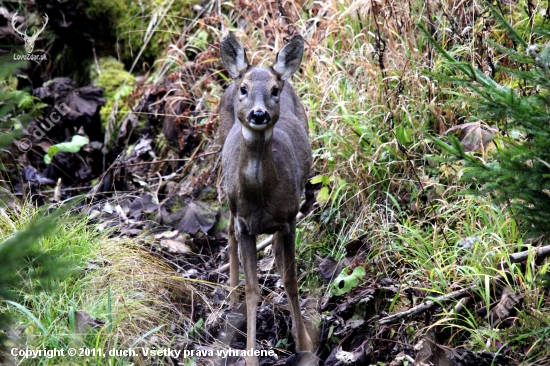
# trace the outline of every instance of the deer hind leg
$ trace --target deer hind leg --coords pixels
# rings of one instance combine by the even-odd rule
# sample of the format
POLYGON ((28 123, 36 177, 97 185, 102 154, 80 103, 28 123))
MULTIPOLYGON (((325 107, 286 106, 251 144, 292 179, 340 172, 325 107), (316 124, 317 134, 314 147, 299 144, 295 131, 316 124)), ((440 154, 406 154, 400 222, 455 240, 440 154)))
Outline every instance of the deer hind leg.
POLYGON ((283 283, 290 307, 293 333, 297 346, 297 351, 313 351, 313 345, 305 326, 301 313, 297 277, 295 255, 295 236, 296 224, 295 221, 290 224, 290 230, 288 234, 284 234, 280 232, 275 233, 273 239, 273 246, 275 254, 276 263, 283 281, 283 283))
MULTIPOLYGON (((240 232, 239 234, 240 240, 241 255, 245 278, 245 287, 247 314, 247 351, 251 349, 254 351, 256 350, 256 324, 258 303, 260 299, 260 294, 257 273, 257 258, 256 241, 255 236, 240 232)), ((258 359, 254 356, 246 356, 246 366, 258 366, 258 359)))
POLYGON ((230 296, 230 307, 233 309, 237 307, 239 299, 237 289, 239 282, 239 268, 238 247, 238 243, 236 239, 234 225, 234 217, 232 213, 230 213, 229 227, 228 232, 229 236, 228 241, 228 246, 230 269, 230 287, 231 291, 230 296))

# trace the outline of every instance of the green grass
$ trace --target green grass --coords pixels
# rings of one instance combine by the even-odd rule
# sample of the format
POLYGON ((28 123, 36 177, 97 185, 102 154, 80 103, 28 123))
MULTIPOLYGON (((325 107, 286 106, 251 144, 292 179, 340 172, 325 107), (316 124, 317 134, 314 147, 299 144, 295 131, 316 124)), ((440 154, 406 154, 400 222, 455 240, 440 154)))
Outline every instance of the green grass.
MULTIPOLYGON (((467 105, 470 91, 430 78, 426 71, 447 72, 448 62, 435 53, 418 27, 418 22, 433 22, 437 38, 451 54, 464 60, 475 60, 480 46, 474 36, 460 41, 442 31, 453 26, 442 13, 465 16, 464 9, 436 8, 430 4, 431 19, 424 3, 413 2, 411 8, 384 1, 380 5, 394 12, 386 17, 371 8, 373 3, 360 1, 337 8, 328 5, 320 35, 310 30, 311 40, 315 45, 303 61, 302 72, 293 82, 308 111, 315 158, 315 171, 327 179, 317 215, 304 224, 299 251, 304 264, 314 263, 328 255, 341 259, 345 256, 344 244, 364 233, 368 233, 369 242, 374 252, 364 265, 380 278, 392 277, 402 288, 417 289, 435 296, 480 283, 475 295, 477 304, 489 304, 499 300, 499 287, 494 284, 495 277, 503 272, 497 266, 516 251, 531 248, 523 242, 524 233, 503 205, 494 205, 489 197, 474 198, 460 193, 466 186, 458 182, 464 167, 459 163, 447 163, 430 159, 442 155, 430 138, 461 122, 455 119, 466 113, 476 113, 467 105), (468 249, 460 248, 459 241, 477 236, 481 239, 468 249), (376 48, 380 38, 384 40, 383 69, 376 48), (427 51, 431 49, 431 59, 427 60, 427 51), (443 111, 451 113, 441 117, 443 111)), ((513 275, 506 285, 526 297, 513 327, 500 331, 490 328, 485 320, 475 315, 470 305, 457 317, 450 317, 455 302, 444 304, 439 324, 451 329, 450 345, 466 345, 474 351, 487 350, 498 352, 509 346, 518 349, 534 342, 529 357, 548 355, 548 350, 535 341, 532 331, 547 332, 550 302, 535 278, 547 271, 548 261, 536 266, 530 260, 525 268, 518 264, 512 266, 513 275), (532 318, 538 318, 539 324, 535 327, 532 318)), ((315 264, 307 267, 304 287, 310 296, 327 294, 327 289, 316 276, 315 264)), ((388 310, 394 312, 406 309, 410 306, 404 295, 400 295, 388 310)), ((465 26, 481 29, 481 18, 466 19, 465 26)), ((410 338, 412 344, 426 331, 421 326, 410 338)), ((492 36, 501 38, 502 34, 495 28, 492 36)), ((469 11, 481 11, 482 7, 475 5, 469 11)))
MULTIPOLYGON (((14 319, 8 351, 15 347, 21 349, 59 349, 67 352, 69 348, 101 349, 104 353, 110 350, 146 347, 151 348, 153 344, 169 346, 172 342, 171 326, 176 318, 182 323, 190 324, 188 317, 173 293, 188 293, 189 286, 167 264, 145 251, 139 244, 126 240, 108 238, 108 232, 99 233, 85 218, 64 215, 57 222, 53 233, 41 239, 39 245, 46 252, 55 251, 63 254, 63 260, 72 262, 72 274, 51 284, 49 291, 37 291, 37 284, 32 273, 21 272, 21 285, 18 289, 18 301, 5 301, 0 304, 1 311, 6 312, 14 319)), ((90 365, 130 365, 131 358, 104 356, 93 353, 87 357, 60 357, 19 360, 21 365, 68 365, 85 361, 90 365)), ((30 205, 3 208, 0 218, 1 240, 5 240, 13 233, 24 229, 37 213, 30 205)), ((139 363, 147 362, 143 356, 132 360, 139 363)))

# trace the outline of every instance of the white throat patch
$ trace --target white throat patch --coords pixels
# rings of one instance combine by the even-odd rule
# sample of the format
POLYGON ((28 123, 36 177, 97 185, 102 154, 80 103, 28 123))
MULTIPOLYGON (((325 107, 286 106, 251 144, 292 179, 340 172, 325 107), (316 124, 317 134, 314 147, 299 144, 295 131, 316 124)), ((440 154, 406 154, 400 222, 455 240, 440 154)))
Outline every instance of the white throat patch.
POLYGON ((264 141, 267 141, 271 139, 273 131, 273 129, 271 128, 263 130, 258 130, 254 131, 249 128, 242 125, 242 135, 245 140, 245 141, 250 142, 249 143, 258 141, 261 133, 264 133, 264 141))

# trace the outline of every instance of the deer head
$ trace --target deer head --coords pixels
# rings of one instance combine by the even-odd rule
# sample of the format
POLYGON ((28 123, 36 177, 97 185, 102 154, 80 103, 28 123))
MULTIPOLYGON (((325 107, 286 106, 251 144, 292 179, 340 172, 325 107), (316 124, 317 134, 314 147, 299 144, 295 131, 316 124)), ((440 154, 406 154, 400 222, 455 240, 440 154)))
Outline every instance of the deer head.
POLYGON ((22 36, 25 42, 25 49, 27 53, 32 53, 34 48, 35 42, 38 36, 45 28, 47 24, 49 19, 47 14, 44 15, 44 20, 43 27, 39 30, 34 30, 33 35, 31 36, 27 36, 26 31, 22 32, 16 26, 16 18, 19 14, 16 11, 12 18, 12 25, 15 32, 22 36))
POLYGON ((279 118, 281 94, 286 80, 290 78, 298 69, 303 55, 304 41, 300 35, 296 36, 279 51, 272 66, 261 68, 250 65, 243 47, 232 33, 228 32, 221 42, 221 59, 228 73, 233 77, 235 86, 238 91, 234 105, 237 112, 237 117, 245 129, 252 131, 264 131, 272 128, 279 118))

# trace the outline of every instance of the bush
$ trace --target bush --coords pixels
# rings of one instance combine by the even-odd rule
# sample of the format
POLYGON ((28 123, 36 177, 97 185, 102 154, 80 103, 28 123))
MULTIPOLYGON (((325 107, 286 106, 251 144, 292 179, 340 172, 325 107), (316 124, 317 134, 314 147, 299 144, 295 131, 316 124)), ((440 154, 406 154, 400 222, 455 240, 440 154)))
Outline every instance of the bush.
POLYGON ((494 19, 508 37, 502 37, 499 42, 487 40, 487 44, 496 52, 495 59, 502 60, 497 64, 494 79, 470 63, 457 60, 446 50, 424 29, 425 33, 439 52, 446 60, 453 75, 449 76, 441 73, 433 75, 437 79, 465 87, 473 93, 473 97, 465 95, 458 96, 476 112, 468 119, 489 125, 497 124, 500 134, 496 136, 494 143, 496 149, 490 150, 485 156, 465 151, 464 147, 456 137, 451 137, 451 146, 436 139, 437 143, 455 156, 465 161, 466 168, 462 177, 463 181, 474 183, 478 194, 489 194, 494 202, 507 204, 512 214, 531 236, 550 234, 550 69, 550 48, 549 42, 550 28, 547 22, 535 19, 535 27, 518 30, 507 22, 501 12, 491 5, 487 4, 494 19), (531 45, 526 39, 534 40, 531 45))

